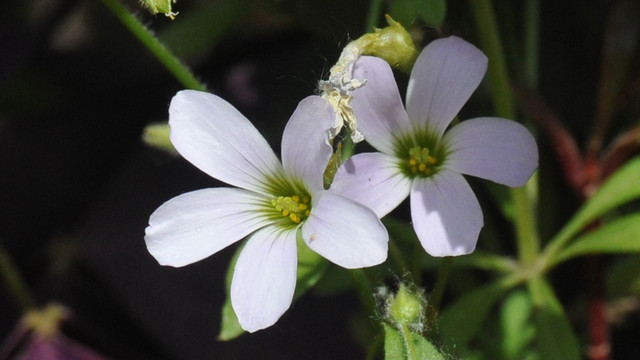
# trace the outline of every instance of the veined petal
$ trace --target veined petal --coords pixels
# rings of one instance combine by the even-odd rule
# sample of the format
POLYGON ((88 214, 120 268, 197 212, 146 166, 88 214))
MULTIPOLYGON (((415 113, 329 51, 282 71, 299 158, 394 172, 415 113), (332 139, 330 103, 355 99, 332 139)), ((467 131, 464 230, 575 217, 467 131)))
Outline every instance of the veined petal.
POLYGON ((388 244, 388 236, 387 231, 373 211, 360 204, 328 191, 324 190, 314 194, 311 214, 301 228, 303 238, 310 248, 327 259, 338 265, 349 269, 366 267, 376 265, 384 262, 387 256, 388 244))
POLYGON ((148 250, 160 264, 177 267, 187 265, 203 259, 239 240, 254 231, 270 223, 268 219, 259 213, 260 208, 258 204, 265 201, 257 194, 242 189, 224 188, 210 188, 191 192, 180 195, 164 203, 150 216, 149 225, 145 231, 145 241, 148 250))
POLYGON ((335 115, 332 107, 329 102, 318 96, 309 96, 300 102, 285 128, 282 140, 282 160, 283 166, 288 175, 303 179, 311 192, 323 190, 323 175, 332 153, 332 148, 328 140, 328 129, 334 125, 334 119, 335 115))
POLYGON ((383 60, 375 57, 363 56, 354 64, 353 79, 366 80, 366 85, 353 91, 353 98, 351 104, 355 114, 359 130, 370 144, 378 150, 388 154, 393 154, 393 143, 394 135, 398 135, 409 129, 410 125, 408 117, 403 105, 393 73, 389 65, 383 60))
POLYGON ((433 256, 457 256, 471 253, 475 248, 480 230, 483 225, 483 217, 481 209, 475 195, 462 175, 451 171, 443 170, 431 178, 414 180, 410 197, 413 226, 420 241, 426 252, 433 256))
POLYGON ((451 170, 486 179, 512 187, 519 187, 525 184, 538 166, 538 150, 534 139, 530 132, 523 126, 513 121, 497 118, 478 118, 461 122, 445 133, 443 140, 450 152, 444 165, 451 170))
POLYGON ((251 236, 242 250, 235 266, 230 293, 232 305, 241 326, 246 331, 253 332, 273 325, 290 306, 292 301, 296 283, 297 261, 296 230, 283 230, 269 226, 257 231, 251 236))
POLYGON ((282 170, 281 163, 267 142, 246 117, 226 101, 212 94, 191 90, 184 90, 177 93, 172 100, 169 110, 170 138, 177 151, 186 159, 201 170, 213 177, 229 184, 257 192, 264 192, 264 183, 267 175, 280 174, 282 170))
POLYGON ((471 44, 457 37, 452 36, 447 38, 435 40, 428 45, 417 58, 409 82, 407 93, 407 110, 411 123, 420 128, 426 128, 440 137, 450 123, 470 97, 480 83, 486 71, 488 62, 487 58, 481 51, 471 44))
POLYGON ((411 180, 402 174, 395 163, 396 159, 391 156, 380 153, 362 153, 351 157, 339 168, 331 185, 330 190, 366 206, 375 212, 377 216, 381 218, 397 207, 409 194, 411 187, 411 180))

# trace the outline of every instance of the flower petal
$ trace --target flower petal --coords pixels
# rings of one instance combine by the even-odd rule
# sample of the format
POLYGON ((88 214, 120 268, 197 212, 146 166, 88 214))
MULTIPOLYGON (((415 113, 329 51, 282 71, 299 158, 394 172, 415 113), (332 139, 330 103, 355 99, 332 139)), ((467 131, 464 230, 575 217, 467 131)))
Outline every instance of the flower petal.
POLYGON ((329 102, 318 96, 309 96, 300 102, 285 128, 282 140, 282 162, 286 172, 290 176, 303 179, 311 192, 323 190, 323 175, 332 153, 332 148, 328 140, 328 129, 333 126, 335 113, 329 102))
POLYGON ((297 261, 296 230, 283 230, 270 226, 259 230, 251 236, 241 252, 235 266, 230 293, 232 306, 243 329, 250 332, 256 331, 273 325, 290 306, 293 298, 296 283, 297 261))
POLYGON ((151 215, 148 226, 145 231, 145 241, 148 250, 160 264, 177 267, 187 265, 203 259, 213 254, 261 227, 271 223, 268 219, 257 212, 259 208, 257 204, 264 201, 256 194, 242 189, 224 188, 213 188, 189 192, 176 197, 164 203, 151 215))
POLYGON ((330 191, 323 190, 315 194, 312 201, 312 212, 301 228, 303 238, 310 248, 327 259, 340 266, 351 269, 372 266, 384 262, 387 256, 388 244, 388 235, 386 229, 375 214, 369 209, 362 205, 347 199, 330 191))
POLYGON ((375 57, 363 56, 354 64, 353 79, 366 80, 366 84, 353 92, 351 105, 355 113, 358 129, 372 146, 378 150, 388 154, 393 154, 393 136, 402 133, 410 127, 409 119, 403 105, 391 68, 385 61, 375 57))
POLYGON ((446 38, 433 41, 424 49, 417 59, 410 77, 407 93, 407 111, 411 122, 419 127, 425 127, 439 137, 443 134, 446 128, 470 97, 480 83, 487 69, 487 57, 473 45, 459 38, 452 36, 446 38))
POLYGON ((330 190, 366 206, 375 212, 377 216, 381 218, 397 207, 409 194, 412 182, 400 172, 393 157, 380 153, 362 153, 349 158, 338 170, 332 183, 330 190))
POLYGON ((534 139, 530 132, 523 126, 513 121, 497 118, 479 118, 465 121, 455 126, 446 133, 443 139, 450 153, 446 158, 445 166, 454 171, 491 180, 498 183, 513 187, 523 186, 529 179, 538 165, 538 150, 534 139))
POLYGON ((279 174, 282 170, 280 162, 268 143, 246 117, 226 101, 212 94, 191 90, 184 90, 177 93, 172 100, 169 111, 170 137, 172 143, 180 154, 191 163, 212 177, 232 185, 258 192, 264 192, 265 175, 279 174))
POLYGON ((411 209, 413 226, 424 249, 432 256, 454 256, 472 253, 475 248, 480 230, 483 225, 483 217, 481 209, 475 195, 462 175, 451 171, 442 170, 432 178, 414 180, 411 192, 411 209))

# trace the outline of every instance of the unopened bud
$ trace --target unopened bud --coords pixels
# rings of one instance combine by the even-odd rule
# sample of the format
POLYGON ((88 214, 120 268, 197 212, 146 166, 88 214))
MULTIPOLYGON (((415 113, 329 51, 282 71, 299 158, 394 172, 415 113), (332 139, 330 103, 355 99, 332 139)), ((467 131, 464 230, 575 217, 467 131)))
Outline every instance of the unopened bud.
POLYGON ((145 7, 154 15, 161 13, 173 20, 178 13, 172 11, 172 6, 175 2, 175 0, 141 0, 142 5, 145 7))
POLYGON ((368 39, 364 42, 363 54, 376 56, 381 58, 388 62, 391 66, 406 73, 410 73, 414 63, 419 53, 414 44, 410 34, 407 31, 400 23, 395 21, 388 15, 385 15, 389 26, 382 29, 375 29, 373 33, 366 34, 362 37, 368 39))

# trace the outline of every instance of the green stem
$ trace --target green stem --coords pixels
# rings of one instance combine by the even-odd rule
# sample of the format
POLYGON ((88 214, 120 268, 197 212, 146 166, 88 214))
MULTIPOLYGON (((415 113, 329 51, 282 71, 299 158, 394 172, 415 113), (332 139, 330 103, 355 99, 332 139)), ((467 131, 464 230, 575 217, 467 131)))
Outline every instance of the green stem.
POLYGON ((3 246, 0 244, 0 276, 5 285, 7 290, 14 298, 16 302, 20 307, 23 312, 25 312, 35 306, 35 301, 33 295, 30 293, 17 268, 13 263, 10 257, 3 246))
POLYGON ((380 17, 381 10, 383 2, 382 0, 371 0, 371 5, 370 3, 369 11, 366 22, 364 33, 370 33, 377 24, 380 17))
POLYGON ((150 52, 166 67, 173 76, 187 88, 203 91, 207 90, 206 86, 195 78, 189 69, 176 57, 134 16, 121 4, 119 0, 101 0, 105 5, 141 43, 145 45, 150 52))
POLYGON ((454 257, 444 257, 439 269, 434 291, 432 292, 430 302, 435 314, 439 313, 439 307, 441 303, 448 280, 450 276, 454 261, 454 257))
MULTIPOLYGON (((515 119, 516 115, 508 72, 505 58, 491 2, 487 0, 469 0, 475 18, 481 44, 490 59, 488 69, 494 105, 498 116, 510 119, 515 119)), ((524 264, 530 264, 534 262, 539 251, 539 240, 534 219, 535 214, 532 202, 525 187, 510 190, 515 210, 514 221, 518 245, 518 253, 520 261, 524 264)))

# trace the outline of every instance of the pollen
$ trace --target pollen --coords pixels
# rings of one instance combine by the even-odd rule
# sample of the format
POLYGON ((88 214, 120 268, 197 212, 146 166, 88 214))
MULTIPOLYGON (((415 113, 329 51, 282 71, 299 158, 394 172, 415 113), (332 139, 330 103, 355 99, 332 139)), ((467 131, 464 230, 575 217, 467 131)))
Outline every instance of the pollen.
POLYGON ((426 177, 433 175, 436 171, 439 164, 438 158, 432 155, 429 148, 418 146, 409 149, 409 155, 407 163, 407 168, 409 172, 413 175, 426 177))
POLYGON ((305 220, 310 214, 310 204, 311 198, 308 196, 303 196, 296 194, 289 196, 280 196, 272 200, 271 202, 274 207, 284 218, 288 218, 293 224, 298 224, 305 220))

